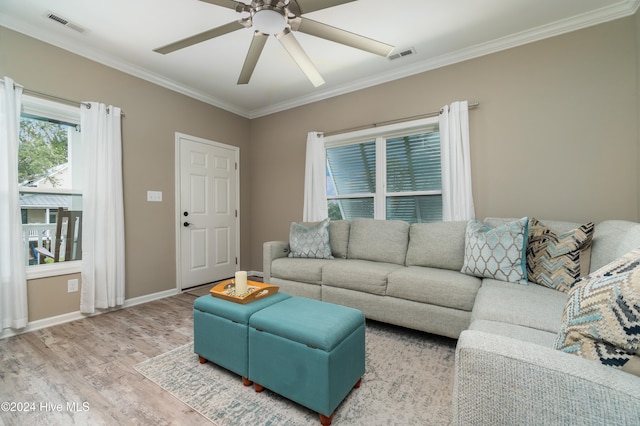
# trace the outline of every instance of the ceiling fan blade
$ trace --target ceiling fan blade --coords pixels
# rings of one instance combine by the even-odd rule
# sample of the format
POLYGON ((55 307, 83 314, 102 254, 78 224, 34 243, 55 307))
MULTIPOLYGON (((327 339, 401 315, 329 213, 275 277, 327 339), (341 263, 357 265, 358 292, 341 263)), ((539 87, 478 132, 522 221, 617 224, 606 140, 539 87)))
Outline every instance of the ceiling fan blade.
POLYGON ((246 27, 245 26, 242 21, 236 21, 192 36, 153 50, 154 51, 163 54, 170 53, 196 44, 246 27))
POLYGON ((212 4, 233 9, 239 12, 243 10, 246 6, 247 5, 242 2, 231 0, 199 0, 201 1, 212 4))
POLYGON ((395 47, 354 33, 353 33, 325 24, 302 17, 298 17, 290 21, 293 30, 349 46, 385 57, 389 55, 395 47))
POLYGON ((258 31, 256 31, 253 38, 243 65, 237 84, 248 84, 268 37, 269 36, 258 31))
POLYGON ((325 83, 322 77, 300 45, 289 29, 284 29, 283 31, 276 35, 276 37, 314 86, 317 87, 325 83))
POLYGON ((318 10, 320 10, 347 3, 354 1, 355 0, 326 0, 322 1, 318 0, 296 0, 302 13, 309 13, 318 10))

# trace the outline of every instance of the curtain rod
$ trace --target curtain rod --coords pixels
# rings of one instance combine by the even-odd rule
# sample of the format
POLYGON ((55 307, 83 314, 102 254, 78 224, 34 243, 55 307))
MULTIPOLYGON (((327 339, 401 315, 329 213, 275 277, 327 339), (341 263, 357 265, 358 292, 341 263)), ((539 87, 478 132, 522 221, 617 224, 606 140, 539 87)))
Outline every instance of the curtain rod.
MULTIPOLYGON (((49 99, 54 100, 70 105, 85 105, 89 109, 91 108, 91 104, 87 102, 82 102, 69 99, 37 91, 29 89, 23 88, 23 93, 34 96, 49 99)), ((124 112, 121 111, 121 117, 125 116, 124 112)))
MULTIPOLYGON (((407 117, 375 123, 370 124, 336 131, 323 133, 324 132, 319 132, 320 134, 324 134, 324 136, 332 136, 344 133, 378 127, 381 126, 399 123, 437 116, 441 114, 441 110, 437 110, 439 111, 435 111, 423 114, 407 117)), ((468 109, 474 109, 479 106, 479 102, 468 103, 468 109)))

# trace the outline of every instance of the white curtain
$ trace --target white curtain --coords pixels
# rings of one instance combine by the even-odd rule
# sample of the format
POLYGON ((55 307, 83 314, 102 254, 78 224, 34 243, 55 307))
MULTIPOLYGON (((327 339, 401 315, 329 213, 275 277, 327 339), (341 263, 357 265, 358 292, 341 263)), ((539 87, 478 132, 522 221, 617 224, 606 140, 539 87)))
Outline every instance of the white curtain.
POLYGON ((468 220, 475 217, 472 189, 468 116, 468 101, 461 101, 442 108, 439 121, 441 146, 442 187, 443 221, 453 221, 468 220))
POLYGON ((322 133, 316 132, 309 132, 307 138, 305 173, 304 198, 303 221, 320 221, 328 218, 328 212, 326 184, 326 153, 324 145, 324 137, 322 133))
POLYGON ((81 105, 81 128, 83 152, 83 159, 85 167, 83 186, 82 280, 80 311, 84 313, 93 313, 96 308, 105 309, 124 304, 125 294, 125 258, 122 168, 121 119, 121 108, 91 102, 89 109, 86 104, 81 105))
POLYGON ((26 327, 28 321, 25 253, 23 243, 21 212, 19 203, 18 178, 19 127, 21 106, 22 87, 15 85, 12 79, 5 77, 0 87, 0 330, 11 328, 17 329, 26 327))

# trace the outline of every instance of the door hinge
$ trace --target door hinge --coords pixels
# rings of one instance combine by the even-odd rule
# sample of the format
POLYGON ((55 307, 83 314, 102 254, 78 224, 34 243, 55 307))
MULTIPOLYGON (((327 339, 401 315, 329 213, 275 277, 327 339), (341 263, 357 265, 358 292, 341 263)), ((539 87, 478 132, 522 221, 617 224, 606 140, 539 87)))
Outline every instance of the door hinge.
POLYGON ((238 263, 238 259, 236 256, 235 261, 236 266, 238 263))
POLYGON ((238 215, 238 211, 236 208, 235 212, 235 216, 237 219, 238 215))
POLYGON ((238 168, 238 164, 239 163, 235 162, 235 170, 239 169, 238 168))

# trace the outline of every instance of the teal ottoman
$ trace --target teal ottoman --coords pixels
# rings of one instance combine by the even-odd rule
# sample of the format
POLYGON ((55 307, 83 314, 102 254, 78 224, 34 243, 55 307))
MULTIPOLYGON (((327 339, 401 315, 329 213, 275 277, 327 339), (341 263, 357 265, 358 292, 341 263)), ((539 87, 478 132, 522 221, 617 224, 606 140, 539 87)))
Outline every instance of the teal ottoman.
POLYGON ((247 304, 239 304, 214 297, 210 295, 201 296, 195 300, 193 309, 194 321, 194 351, 199 357, 201 364, 208 360, 241 376, 245 385, 249 385, 248 376, 248 329, 249 319, 255 312, 292 297, 284 293, 278 293, 247 304))
POLYGON ((365 370, 365 317, 359 310, 306 298, 292 297, 254 313, 249 320, 249 380, 253 381, 256 391, 266 388, 319 413, 322 425, 330 425, 336 408, 354 387, 358 387, 365 370))

